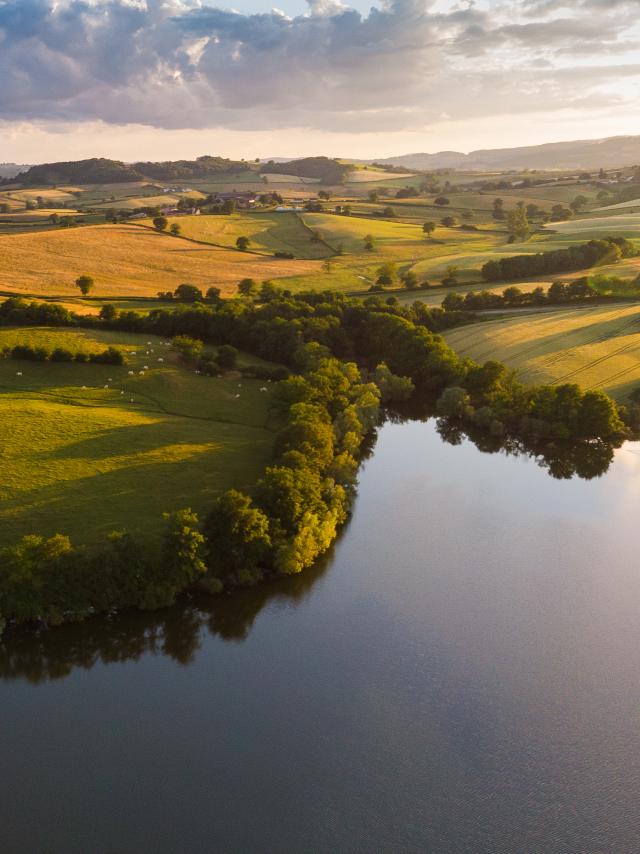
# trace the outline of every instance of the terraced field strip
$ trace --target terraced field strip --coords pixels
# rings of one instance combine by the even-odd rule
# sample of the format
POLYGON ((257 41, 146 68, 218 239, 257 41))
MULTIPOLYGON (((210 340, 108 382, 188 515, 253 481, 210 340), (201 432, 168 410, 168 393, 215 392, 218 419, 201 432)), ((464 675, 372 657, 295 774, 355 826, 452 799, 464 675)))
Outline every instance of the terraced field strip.
POLYGON ((557 312, 509 318, 483 323, 446 333, 447 342, 460 354, 481 362, 489 358, 497 359, 518 371, 523 382, 576 382, 584 388, 602 388, 621 400, 640 382, 640 308, 635 305, 621 307, 599 307, 584 309, 566 309, 557 312))

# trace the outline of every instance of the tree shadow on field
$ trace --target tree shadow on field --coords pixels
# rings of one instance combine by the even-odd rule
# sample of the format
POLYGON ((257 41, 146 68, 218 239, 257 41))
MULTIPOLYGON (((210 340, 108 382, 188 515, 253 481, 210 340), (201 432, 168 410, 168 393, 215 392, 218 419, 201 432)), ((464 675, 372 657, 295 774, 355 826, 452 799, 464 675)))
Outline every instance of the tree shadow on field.
MULTIPOLYGON (((272 459, 273 435, 266 432, 261 439, 255 430, 229 425, 228 437, 218 431, 208 436, 202 431, 190 435, 177 423, 169 435, 165 425, 155 425, 141 440, 136 437, 136 428, 125 428, 126 438, 117 430, 117 439, 110 433, 89 439, 59 450, 52 458, 62 461, 68 477, 76 464, 83 467, 77 477, 24 491, 0 505, 0 512, 3 523, 2 544, 14 543, 22 536, 33 533, 49 536, 59 533, 69 535, 76 545, 100 542, 114 529, 125 529, 145 540, 158 538, 162 529, 162 513, 188 507, 204 514, 215 496, 228 488, 249 489, 272 459), (89 472, 78 462, 83 460, 96 463, 89 472), (114 464, 113 457, 117 457, 115 469, 99 470, 114 464)), ((47 465, 44 456, 40 464, 47 465)))

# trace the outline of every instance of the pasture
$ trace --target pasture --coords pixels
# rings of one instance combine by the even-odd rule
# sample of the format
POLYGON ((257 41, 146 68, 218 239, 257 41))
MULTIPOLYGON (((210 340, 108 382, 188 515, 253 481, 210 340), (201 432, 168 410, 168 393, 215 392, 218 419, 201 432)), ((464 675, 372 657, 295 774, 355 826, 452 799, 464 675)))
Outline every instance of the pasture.
MULTIPOLYGON (((313 234, 296 213, 280 212, 266 212, 238 213, 226 216, 216 215, 208 215, 177 217, 167 217, 170 224, 177 223, 180 227, 182 236, 198 241, 235 249, 237 237, 245 236, 250 239, 250 251, 255 252, 272 254, 277 251, 287 251, 293 253, 295 258, 310 259, 321 259, 334 254, 328 246, 321 242, 315 242, 311 239, 313 234)), ((152 227, 151 220, 142 220, 140 224, 152 227)))
POLYGON ((189 506, 204 514, 216 494, 232 486, 248 490, 270 458, 274 435, 269 409, 269 393, 260 392, 262 381, 232 377, 216 379, 197 375, 180 365, 170 348, 157 339, 124 333, 50 329, 0 329, 0 348, 20 343, 93 352, 112 344, 128 353, 125 366, 42 363, 10 359, 0 360, 0 412, 3 477, 0 486, 0 545, 9 544, 28 532, 69 534, 75 542, 91 544, 104 538, 113 529, 130 528, 150 541, 157 541, 161 529, 163 512, 189 506))
POLYGON ((135 225, 102 225, 79 228, 0 236, 0 292, 66 298, 77 294, 75 279, 82 274, 90 274, 96 282, 92 296, 104 297, 121 296, 153 297, 160 291, 172 291, 182 282, 190 282, 205 290, 211 286, 220 287, 225 294, 232 294, 241 278, 250 277, 259 280, 283 278, 296 274, 311 274, 320 270, 320 261, 287 261, 196 244, 135 225))
POLYGON ((584 389, 602 389, 618 400, 624 400, 640 383, 640 306, 622 306, 572 307, 555 311, 510 316, 455 329, 445 333, 446 340, 459 354, 480 362, 496 359, 517 370, 519 378, 525 383, 576 383, 584 389))

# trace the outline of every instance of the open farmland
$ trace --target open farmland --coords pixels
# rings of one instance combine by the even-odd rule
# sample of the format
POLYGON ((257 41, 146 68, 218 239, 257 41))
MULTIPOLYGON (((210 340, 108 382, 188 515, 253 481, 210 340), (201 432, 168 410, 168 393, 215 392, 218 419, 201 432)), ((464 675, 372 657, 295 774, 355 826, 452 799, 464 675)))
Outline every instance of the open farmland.
POLYGON ((0 236, 0 291, 6 293, 68 297, 77 293, 74 283, 78 276, 89 273, 95 280, 94 296, 154 296, 160 291, 174 290, 181 282, 190 282, 206 290, 210 286, 218 286, 226 293, 232 293, 241 278, 250 277, 258 280, 281 278, 296 274, 311 274, 320 270, 320 261, 288 261, 200 245, 132 225, 106 225, 26 234, 0 236))
MULTIPOLYGON (((257 212, 248 214, 238 213, 227 216, 213 215, 167 218, 170 224, 177 223, 180 227, 182 237, 226 247, 235 248, 237 237, 244 236, 250 238, 250 250, 272 254, 276 251, 290 251, 296 258, 309 259, 323 258, 335 254, 325 243, 312 241, 312 233, 296 213, 280 212, 257 212)), ((152 227, 151 220, 143 220, 140 224, 152 227)))
POLYGON ((189 506, 204 514, 214 495, 230 487, 249 488, 270 457, 273 439, 268 393, 259 392, 262 382, 243 377, 215 379, 196 375, 179 364, 171 351, 158 339, 124 333, 50 329, 1 329, 0 348, 18 343, 92 353, 114 344, 127 353, 127 365, 41 363, 10 359, 0 360, 0 417, 4 426, 2 439, 3 477, 0 486, 0 544, 13 543, 22 535, 36 531, 45 535, 63 532, 79 544, 102 540, 111 530, 130 527, 152 541, 160 535, 163 512, 189 506))
POLYGON ((604 306, 566 309, 536 314, 526 314, 480 323, 446 332, 446 340, 459 354, 480 362, 496 359, 517 370, 521 381, 535 383, 576 383, 584 389, 598 388, 622 400, 640 383, 640 306, 627 306, 621 307, 604 306))
POLYGON ((640 213, 632 214, 575 219, 563 222, 552 223, 547 228, 563 235, 569 235, 579 240, 588 240, 612 234, 625 236, 631 238, 640 238, 640 213))

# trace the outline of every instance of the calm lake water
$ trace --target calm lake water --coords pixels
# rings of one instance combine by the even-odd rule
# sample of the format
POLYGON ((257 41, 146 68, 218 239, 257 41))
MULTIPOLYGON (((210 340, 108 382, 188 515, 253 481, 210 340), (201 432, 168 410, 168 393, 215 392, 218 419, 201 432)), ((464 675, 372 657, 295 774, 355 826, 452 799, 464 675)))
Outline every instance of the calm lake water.
POLYGON ((625 444, 606 475, 594 480, 555 480, 533 460, 479 452, 469 441, 455 447, 443 443, 431 423, 386 424, 363 471, 353 519, 323 566, 290 581, 213 601, 193 601, 165 612, 96 620, 35 636, 11 636, 0 653, 0 850, 5 854, 51 852, 467 852, 620 854, 640 851, 640 445, 625 444))

